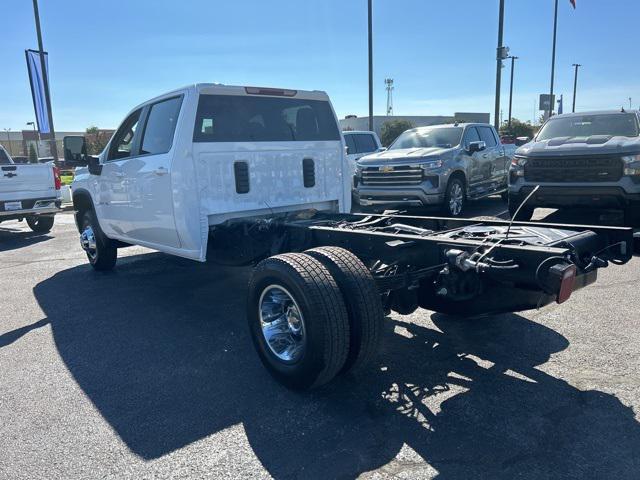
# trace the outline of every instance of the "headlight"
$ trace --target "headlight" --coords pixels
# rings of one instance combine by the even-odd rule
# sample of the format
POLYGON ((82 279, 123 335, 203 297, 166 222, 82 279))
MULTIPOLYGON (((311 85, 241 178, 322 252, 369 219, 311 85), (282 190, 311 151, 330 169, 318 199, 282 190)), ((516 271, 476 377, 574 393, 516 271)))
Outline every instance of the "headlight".
POLYGON ((515 167, 524 167, 527 161, 527 157, 521 156, 514 156, 511 161, 511 165, 515 167))
POLYGON ((640 153, 635 155, 629 155, 621 157, 624 164, 624 175, 628 175, 632 176, 636 175, 640 175, 640 153))
POLYGON ((433 169, 437 168, 442 167, 444 161, 440 160, 432 160, 434 161, 429 161, 420 164, 421 168, 425 170, 433 169))

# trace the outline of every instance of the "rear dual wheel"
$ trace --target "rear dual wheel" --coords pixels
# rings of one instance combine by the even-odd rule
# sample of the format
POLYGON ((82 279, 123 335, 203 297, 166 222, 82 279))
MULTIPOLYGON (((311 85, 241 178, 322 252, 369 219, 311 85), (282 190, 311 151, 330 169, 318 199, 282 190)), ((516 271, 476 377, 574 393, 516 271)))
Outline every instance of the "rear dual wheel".
POLYGON ((361 368, 370 361, 376 351, 381 329, 382 310, 373 279, 364 265, 351 253, 343 249, 322 247, 304 254, 292 253, 273 256, 259 263, 250 279, 248 299, 248 320, 253 343, 263 364, 273 376, 287 387, 298 390, 312 389, 328 382, 337 375, 353 368, 361 368))

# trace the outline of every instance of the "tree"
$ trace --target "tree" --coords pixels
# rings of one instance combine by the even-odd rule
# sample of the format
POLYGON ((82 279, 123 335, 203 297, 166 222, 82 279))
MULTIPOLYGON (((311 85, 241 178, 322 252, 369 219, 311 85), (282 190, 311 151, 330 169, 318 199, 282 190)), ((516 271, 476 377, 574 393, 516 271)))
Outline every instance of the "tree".
POLYGON ((28 157, 29 159, 29 163, 35 164, 38 163, 38 159, 36 150, 33 143, 29 143, 29 153, 28 157))
POLYGON ((509 130, 507 121, 503 122, 500 128, 500 135, 512 135, 515 137, 527 137, 532 138, 536 132, 537 128, 532 125, 529 121, 524 122, 516 118, 512 118, 511 129, 509 130))
POLYGON ((111 137, 112 131, 100 129, 96 126, 91 126, 86 129, 86 137, 87 154, 92 155, 96 155, 102 152, 111 137))
POLYGON ((393 120, 385 122, 382 126, 381 133, 381 141, 384 147, 388 147, 400 134, 409 129, 414 128, 413 124, 411 122, 404 120, 393 120))

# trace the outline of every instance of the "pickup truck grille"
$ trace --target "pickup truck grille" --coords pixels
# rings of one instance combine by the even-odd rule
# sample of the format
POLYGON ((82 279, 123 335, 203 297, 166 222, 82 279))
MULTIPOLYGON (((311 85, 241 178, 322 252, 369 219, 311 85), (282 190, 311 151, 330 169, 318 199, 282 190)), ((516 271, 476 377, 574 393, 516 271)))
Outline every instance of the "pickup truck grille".
POLYGON ((423 172, 422 168, 413 166, 387 166, 383 167, 365 167, 361 173, 361 184, 371 186, 390 185, 415 185, 420 184, 423 180, 423 172))
POLYGON ((525 180, 532 182, 609 182, 618 181, 624 172, 622 162, 619 157, 605 156, 585 156, 581 157, 559 157, 529 158, 524 168, 525 180))

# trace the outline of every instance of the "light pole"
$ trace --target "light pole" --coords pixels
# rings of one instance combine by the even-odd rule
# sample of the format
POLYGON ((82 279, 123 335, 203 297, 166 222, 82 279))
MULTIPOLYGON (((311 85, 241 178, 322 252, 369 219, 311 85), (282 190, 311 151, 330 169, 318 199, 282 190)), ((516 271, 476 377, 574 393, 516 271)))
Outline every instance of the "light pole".
POLYGON ((40 140, 39 133, 36 129, 36 127, 35 122, 27 122, 26 125, 31 125, 33 128, 34 133, 36 136, 36 154, 38 158, 40 157, 39 152, 39 142, 40 140))
POLYGON ((9 149, 9 152, 10 156, 13 156, 12 150, 11 146, 10 135, 11 128, 4 128, 5 133, 6 131, 7 137, 7 145, 9 149))
POLYGON ((497 65, 496 68, 496 87, 495 98, 494 121, 494 126, 497 132, 499 129, 500 99, 501 78, 502 60, 506 57, 504 49, 502 44, 503 40, 504 7, 504 0, 500 0, 499 7, 499 16, 498 39, 496 54, 497 65))
POLYGON ((576 99, 577 84, 578 72, 579 67, 583 65, 580 64, 573 64, 574 69, 575 67, 574 80, 573 96, 572 109, 572 113, 576 112, 575 111, 576 99))
POLYGON ((549 97, 550 106, 549 117, 551 117, 553 113, 554 105, 553 95, 554 89, 554 77, 556 49, 557 24, 558 6, 558 0, 555 0, 554 19, 553 35, 552 52, 551 76, 550 89, 550 99, 549 97))
POLYGON ((373 132, 373 58, 372 29, 372 0, 368 0, 368 77, 369 89, 368 93, 369 113, 369 130, 373 132))
POLYGON ((509 105, 508 124, 508 128, 510 135, 511 133, 512 110, 513 85, 514 81, 514 74, 515 60, 520 57, 514 56, 510 56, 511 60, 511 69, 510 88, 509 105))

